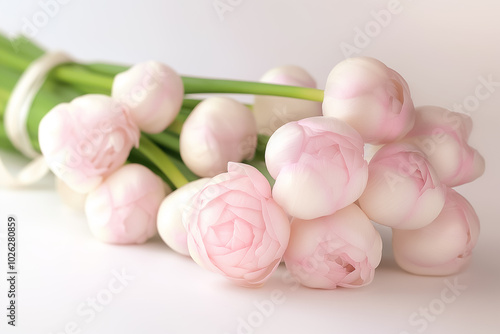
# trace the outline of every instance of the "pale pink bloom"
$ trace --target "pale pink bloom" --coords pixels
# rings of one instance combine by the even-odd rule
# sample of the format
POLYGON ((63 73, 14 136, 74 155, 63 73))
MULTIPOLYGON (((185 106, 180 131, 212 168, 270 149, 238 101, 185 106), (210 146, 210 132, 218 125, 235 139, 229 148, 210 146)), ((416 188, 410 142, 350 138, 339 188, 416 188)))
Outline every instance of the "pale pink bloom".
POLYGON ((162 63, 154 61, 149 61, 142 63, 136 64, 126 71, 115 76, 112 88, 112 97, 125 104, 130 108, 131 117, 142 131, 149 133, 159 133, 166 129, 172 122, 180 111, 184 96, 184 86, 181 78, 173 69, 162 63))
POLYGON ((303 285, 313 288, 332 289, 339 287, 355 288, 369 284, 373 280, 375 269, 380 264, 382 253, 382 239, 366 215, 354 203, 329 216, 325 216, 312 220, 303 220, 295 218, 292 220, 290 241, 284 256, 286 267, 294 278, 303 285))
POLYGON ((472 120, 468 115, 451 111, 440 107, 433 106, 417 107, 415 126, 408 134, 406 140, 411 142, 418 146, 427 156, 427 158, 434 168, 441 181, 448 186, 452 187, 473 181, 484 173, 485 167, 485 161, 478 151, 468 145, 468 140, 473 127, 472 120))
POLYGON ((180 154, 187 167, 197 175, 203 177, 212 177, 226 171, 228 162, 240 162, 246 159, 251 159, 254 155, 257 143, 257 130, 254 116, 246 106, 232 99, 223 97, 211 97, 198 104, 191 113, 185 122, 180 137, 180 154))
POLYGON ((90 229, 94 236, 103 242, 118 244, 141 244, 156 234, 156 220, 159 207, 166 194, 170 191, 160 178, 146 167, 138 164, 129 164, 122 167, 106 178, 100 186, 88 194, 85 205, 85 211, 90 229))
POLYGON ((166 197, 163 201, 159 209, 157 223, 157 228, 160 236, 169 247, 178 253, 189 256, 189 252, 187 242, 187 233, 182 221, 183 212, 189 211, 192 205, 192 199, 210 179, 205 178, 204 178, 191 182, 176 190, 166 197))
POLYGON ((215 177, 195 196, 191 210, 183 218, 188 234, 188 244, 190 255, 199 265, 222 275, 239 285, 247 287, 255 287, 263 285, 277 267, 287 246, 290 233, 290 227, 287 215, 276 203, 272 198, 270 185, 264 176, 253 167, 239 163, 228 163, 228 172, 215 177))
MULTIPOLYGON (((253 107, 253 112, 255 116, 259 133, 270 135, 280 127, 285 124, 291 121, 296 121, 307 117, 320 116, 322 111, 320 102, 309 101, 291 98, 271 96, 256 95, 253 107)), ((316 83, 312 76, 301 67, 290 65, 270 69, 259 81, 266 83, 313 88, 316 88, 316 83)))
POLYGON ((431 165, 426 159, 424 154, 413 145, 406 143, 392 143, 384 146, 376 153, 370 162, 368 183, 364 192, 359 199, 359 204, 362 210, 374 221, 380 224, 401 229, 417 229, 429 224, 437 217, 444 205, 445 199, 445 187, 440 181, 431 165))
POLYGON ((331 214, 357 200, 365 188, 368 176, 367 162, 363 159, 363 141, 359 134, 347 124, 334 118, 319 116, 285 124, 272 135, 267 145, 266 152, 266 165, 272 177, 276 179, 273 191, 273 197, 284 209, 289 215, 302 219, 312 219, 331 214))
POLYGON ((361 134, 365 142, 373 144, 382 144, 394 141, 401 138, 410 131, 414 123, 415 113, 413 104, 407 83, 397 72, 389 68, 381 62, 375 59, 367 57, 358 57, 344 60, 335 66, 328 77, 324 94, 323 109, 323 115, 336 117, 348 123, 361 134))
POLYGON ((56 177, 55 180, 55 184, 56 190, 60 197, 61 201, 71 208, 75 210, 83 212, 86 198, 87 194, 83 194, 75 191, 72 189, 65 183, 60 179, 56 177))
POLYGON ((138 127, 130 118, 127 107, 104 95, 85 95, 75 99, 70 103, 62 103, 53 108, 41 121, 39 127, 39 140, 40 148, 51 170, 72 189, 81 193, 86 193, 97 187, 103 179, 124 164, 133 146, 138 146, 140 134, 138 127))
POLYGON ((465 267, 470 260, 472 251, 478 239, 480 229, 478 216, 468 201, 454 190, 450 188, 447 193, 446 203, 441 213, 432 223, 418 230, 401 230, 393 229, 393 250, 395 259, 399 266, 409 272, 419 275, 450 275, 458 272, 465 267))

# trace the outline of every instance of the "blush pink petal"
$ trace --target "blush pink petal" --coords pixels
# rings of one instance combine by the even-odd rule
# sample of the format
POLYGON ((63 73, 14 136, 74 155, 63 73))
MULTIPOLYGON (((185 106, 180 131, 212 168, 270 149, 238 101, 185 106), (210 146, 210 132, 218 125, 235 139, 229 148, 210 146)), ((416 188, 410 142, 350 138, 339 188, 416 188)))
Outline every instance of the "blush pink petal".
POLYGON ((284 258, 287 268, 295 279, 302 284, 311 288, 334 289, 339 286, 352 288, 366 285, 370 283, 374 276, 374 271, 380 262, 382 253, 382 241, 380 236, 364 213, 353 203, 345 208, 338 211, 332 215, 310 220, 293 219, 289 245, 285 253, 284 258))
POLYGON ((288 218, 284 211, 277 205, 271 197, 270 185, 262 174, 253 167, 244 164, 230 163, 228 167, 228 172, 214 177, 196 196, 193 200, 193 210, 182 218, 188 234, 188 249, 193 259, 200 265, 205 268, 222 275, 237 284, 248 287, 254 287, 263 284, 279 263, 288 243, 290 231, 288 218))
POLYGON ((370 219, 380 224, 401 229, 417 229, 429 224, 438 216, 444 205, 446 190, 440 181, 435 172, 423 153, 414 146, 408 143, 393 143, 382 147, 374 156, 370 162, 368 183, 364 192, 358 200, 360 206, 370 219))
POLYGON ((213 177, 227 170, 228 162, 240 162, 246 159, 251 159, 254 155, 257 143, 257 129, 254 116, 246 106, 232 99, 223 97, 212 97, 206 99, 197 105, 184 123, 180 137, 180 153, 184 162, 195 174, 205 177, 213 177))
MULTIPOLYGON (((242 179, 247 182, 251 182, 253 189, 260 194, 260 196, 267 198, 271 197, 271 188, 267 180, 257 169, 253 168, 248 168, 247 165, 230 162, 228 165, 228 173, 237 173, 241 174, 242 179)), ((249 189, 251 187, 245 187, 245 189, 249 189)))
POLYGON ((88 194, 85 203, 85 212, 91 232, 100 240, 108 243, 127 244, 142 243, 156 234, 156 220, 159 207, 166 194, 166 188, 161 179, 147 168, 137 164, 130 164, 122 167, 111 175, 96 189, 88 194))
POLYGON ((414 121, 414 108, 409 89, 405 80, 396 72, 377 60, 369 57, 358 57, 347 59, 341 62, 330 72, 325 89, 325 97, 323 103, 323 115, 336 117, 346 122, 358 131, 366 142, 373 144, 383 144, 400 139, 412 128, 414 121))
POLYGON ((368 170, 367 164, 363 157, 363 140, 357 132, 344 122, 328 117, 313 117, 284 125, 271 136, 266 149, 266 165, 271 174, 276 180, 273 190, 273 196, 289 215, 303 219, 311 219, 330 214, 352 203, 359 198, 366 185, 368 170))
POLYGON ((105 178, 124 164, 133 146, 138 147, 140 131, 130 117, 127 107, 104 95, 85 95, 75 99, 70 103, 60 104, 52 109, 41 121, 39 127, 39 138, 40 148, 50 169, 64 182, 72 189, 80 193, 87 193, 97 187, 105 178))
POLYGON ((192 198, 193 198, 200 189, 203 186, 207 183, 209 179, 204 178, 189 183, 183 187, 179 188, 165 198, 162 202, 158 212, 157 223, 157 228, 160 236, 167 245, 175 251, 183 255, 189 255, 189 252, 187 244, 187 233, 182 221, 182 216, 184 212, 190 208, 192 198))
POLYGON ((175 71, 166 65, 155 61, 150 61, 136 64, 126 71, 115 76, 112 88, 112 97, 129 107, 131 116, 141 130, 148 133, 159 133, 166 129, 172 122, 180 111, 184 95, 184 86, 180 77, 175 71))
POLYGON ((467 115, 451 111, 443 108, 432 106, 417 107, 415 126, 407 135, 404 140, 412 143, 420 148, 426 155, 428 160, 433 166, 442 182, 446 185, 452 187, 473 181, 484 173, 485 167, 485 161, 478 151, 468 145, 468 141, 472 128, 472 119, 467 115))
POLYGON ((418 230, 393 230, 393 247, 395 259, 399 266, 409 272, 420 275, 448 275, 456 273, 463 269, 470 261, 472 250, 477 242, 479 233, 479 218, 468 201, 452 189, 448 189, 446 203, 440 215, 430 224, 418 230))
MULTIPOLYGON (((316 102, 284 97, 266 96, 256 95, 254 101, 253 110, 256 120, 259 133, 270 135, 280 127, 287 123, 309 117, 320 116, 322 111, 320 102, 316 102)), ((288 65, 279 67, 272 69, 264 74, 260 81, 262 82, 275 84, 316 88, 316 83, 309 73, 297 66, 288 65)))

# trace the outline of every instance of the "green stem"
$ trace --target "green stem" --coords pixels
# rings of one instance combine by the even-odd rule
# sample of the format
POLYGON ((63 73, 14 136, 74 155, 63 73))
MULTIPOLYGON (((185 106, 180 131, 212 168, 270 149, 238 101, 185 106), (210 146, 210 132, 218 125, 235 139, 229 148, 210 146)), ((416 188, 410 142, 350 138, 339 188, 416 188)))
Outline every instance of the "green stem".
MULTIPOLYGON (((321 102, 323 99, 323 91, 318 89, 244 81, 211 79, 190 77, 182 77, 184 84, 186 94, 201 93, 229 93, 282 96, 321 102)), ((74 63, 59 66, 51 73, 55 78, 66 83, 94 87, 102 91, 111 91, 112 83, 115 75, 120 72, 126 69, 126 66, 106 64, 95 64, 83 65, 74 63)), ((0 48, 0 63, 4 64, 19 71, 24 71, 32 61, 12 52, 11 48, 0 48)), ((199 101, 197 100, 189 100, 185 102, 193 108, 199 101)))
POLYGON ((10 96, 10 92, 9 91, 5 89, 0 87, 0 105, 2 105, 6 104, 10 96))
POLYGON ((145 136, 141 136, 140 141, 139 151, 145 155, 149 159, 172 181, 173 185, 177 188, 181 187, 189 182, 183 174, 179 170, 175 165, 168 155, 167 155, 159 148, 149 139, 145 136))
POLYGON ((244 94, 267 95, 287 97, 323 102, 324 92, 318 89, 281 85, 245 81, 227 80, 212 79, 188 77, 182 77, 183 82, 184 82, 185 94, 204 93, 227 93, 244 94))
POLYGON ((181 108, 180 112, 179 113, 176 117, 174 121, 171 123, 167 129, 170 132, 178 135, 179 137, 182 130, 182 128, 186 120, 190 113, 191 113, 192 109, 185 108, 181 108))
POLYGON ((127 160, 128 162, 133 163, 137 163, 143 165, 148 168, 162 179, 163 181, 169 185, 169 187, 173 188, 173 186, 172 182, 168 178, 157 166, 141 153, 138 149, 134 148, 132 148, 132 149, 127 160))
POLYGON ((80 85, 84 87, 91 87, 110 94, 114 78, 109 76, 99 74, 87 71, 77 65, 67 65, 63 66, 59 66, 53 70, 52 75, 57 79, 63 82, 70 84, 80 85))
MULTIPOLYGON (((167 129, 169 131, 178 135, 179 136, 182 130, 182 128, 186 118, 182 119, 178 116, 169 126, 167 129)), ((182 116, 181 114, 180 116, 182 116)))
POLYGON ((259 134, 258 137, 256 151, 253 159, 251 160, 258 161, 265 161, 265 153, 266 147, 270 137, 266 135, 259 134))
POLYGON ((29 66, 30 62, 30 61, 6 51, 5 49, 0 49, 0 64, 6 67, 13 69, 20 72, 24 72, 25 69, 29 66))
POLYGON ((191 182, 196 180, 200 178, 200 177, 193 173, 184 163, 179 157, 179 159, 175 157, 171 157, 171 159, 177 167, 181 173, 185 176, 188 181, 191 182))
POLYGON ((0 34, 0 47, 14 54, 18 57, 24 58, 30 62, 44 54, 44 51, 37 45, 27 38, 21 35, 12 39, 4 36, 0 34))
POLYGON ((163 132, 155 134, 150 134, 142 133, 141 136, 146 136, 153 141, 159 145, 160 145, 165 148, 169 149, 175 152, 179 153, 179 136, 176 135, 168 132, 163 132))
POLYGON ((91 64, 86 64, 84 65, 87 69, 92 71, 92 72, 101 74, 106 75, 112 77, 116 76, 116 75, 129 69, 129 66, 119 65, 115 64, 101 63, 89 63, 91 64))
POLYGON ((204 100, 194 99, 186 98, 183 100, 182 107, 183 108, 187 108, 191 109, 195 108, 198 104, 202 102, 204 100))
MULTIPOLYGON (((60 65, 53 70, 51 74, 52 77, 64 83, 78 85, 85 87, 89 87, 110 93, 114 77, 89 71, 80 65, 75 63, 70 63, 66 64, 60 65)), ((6 51, 0 48, 0 64, 20 72, 24 72, 31 63, 30 61, 6 51)))
MULTIPOLYGON (((288 97, 321 102, 323 100, 324 94, 322 90, 310 88, 244 81, 200 78, 190 77, 182 77, 186 94, 201 93, 229 93, 244 94, 267 95, 288 97)), ((102 91, 111 92, 114 76, 91 71, 83 66, 76 64, 68 64, 59 66, 52 71, 52 76, 61 81, 70 84, 93 87, 102 91)), ((0 48, 0 59, 2 59, 2 64, 20 71, 24 71, 29 66, 30 62, 5 51, 0 48)), ((201 101, 189 99, 184 102, 184 107, 194 107, 201 101)))

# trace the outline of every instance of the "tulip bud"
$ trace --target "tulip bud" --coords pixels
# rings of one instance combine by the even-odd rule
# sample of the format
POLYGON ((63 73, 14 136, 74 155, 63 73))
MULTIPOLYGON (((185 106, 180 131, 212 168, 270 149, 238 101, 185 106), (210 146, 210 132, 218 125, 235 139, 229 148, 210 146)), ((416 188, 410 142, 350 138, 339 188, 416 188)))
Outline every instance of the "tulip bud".
POLYGON ((96 189, 88 194, 85 205, 85 211, 90 229, 96 238, 107 243, 124 244, 143 243, 156 234, 156 221, 159 207, 166 194, 166 186, 158 176, 142 165, 136 164, 129 164, 122 167, 111 175, 96 189))
POLYGON ((442 108, 433 106, 417 107, 415 126, 407 135, 405 140, 414 144, 426 154, 427 158, 436 171, 443 184, 452 187, 473 181, 484 173, 485 167, 485 161, 478 151, 468 145, 468 141, 472 128, 472 119, 468 115, 455 112, 442 108))
POLYGON ((365 190, 359 199, 359 205, 369 218, 380 224, 401 229, 417 229, 431 223, 439 214, 445 204, 445 187, 440 181, 430 163, 426 160, 425 155, 414 146, 406 143, 394 143, 383 146, 370 161, 368 182, 365 190))
POLYGON ((414 124, 415 114, 414 107, 407 83, 397 72, 389 68, 381 62, 375 59, 367 57, 356 57, 347 59, 337 64, 329 74, 324 92, 323 115, 336 117, 346 122, 360 133, 365 142, 372 144, 383 144, 398 140, 408 133, 414 124))
POLYGON ((187 167, 197 175, 203 177, 212 177, 226 171, 228 162, 240 162, 246 159, 251 159, 254 155, 257 143, 257 130, 255 120, 251 111, 242 104, 230 98, 218 97, 213 97, 205 100, 197 105, 184 123, 180 138, 180 154, 187 167))
POLYGON ((191 257, 201 266, 207 269, 220 274, 239 285, 247 287, 257 287, 263 285, 278 266, 288 243, 290 232, 290 225, 286 214, 271 197, 271 188, 265 177, 253 167, 239 163, 228 163, 228 172, 215 177, 193 198, 191 210, 182 218, 188 234, 188 246, 191 257))
POLYGON ((159 133, 166 129, 172 122, 180 111, 184 96, 184 88, 183 83, 179 75, 172 69, 166 65, 159 62, 151 61, 137 64, 126 71, 115 76, 112 88, 112 96, 129 107, 131 115, 134 121, 142 131, 149 133, 159 133))
POLYGON ((210 179, 204 178, 189 183, 173 192, 164 199, 159 209, 157 223, 158 232, 160 236, 167 245, 175 251, 181 254, 189 256, 189 252, 187 244, 187 233, 182 221, 182 216, 192 205, 192 199, 210 179))
POLYGON ((124 164, 133 146, 138 147, 140 131, 130 117, 127 107, 104 95, 85 95, 74 99, 71 103, 63 103, 56 106, 44 116, 39 125, 39 142, 41 151, 50 169, 73 190, 82 193, 87 193, 97 187, 103 179, 124 164))
POLYGON ((452 189, 448 189, 445 206, 437 218, 430 224, 420 229, 414 230, 403 230, 393 229, 393 249, 395 260, 400 267, 411 273, 419 275, 450 275, 458 272, 465 267, 470 260, 472 251, 478 239, 479 233, 479 219, 473 208, 465 198, 452 189))
POLYGON ((289 215, 302 219, 312 219, 331 214, 357 200, 365 188, 368 176, 367 162, 363 159, 363 141, 359 134, 347 124, 334 118, 319 116, 285 124, 272 135, 267 145, 265 158, 267 167, 272 177, 277 180, 273 188, 273 197, 284 209, 289 215))
MULTIPOLYGON (((253 112, 255 116, 259 133, 270 135, 280 127, 288 122, 295 121, 305 118, 322 115, 321 102, 316 102, 283 97, 256 95, 253 108, 253 112)), ((260 81, 266 83, 314 88, 316 88, 316 82, 309 73, 300 67, 289 65, 272 69, 264 74, 260 81)))
POLYGON ((303 220, 295 218, 292 220, 290 241, 284 256, 285 263, 292 276, 302 284, 310 288, 333 289, 339 286, 351 288, 360 287, 368 284, 373 280, 375 268, 380 264, 382 253, 382 241, 380 235, 375 229, 365 214, 354 203, 329 216, 325 216, 312 220, 303 220))

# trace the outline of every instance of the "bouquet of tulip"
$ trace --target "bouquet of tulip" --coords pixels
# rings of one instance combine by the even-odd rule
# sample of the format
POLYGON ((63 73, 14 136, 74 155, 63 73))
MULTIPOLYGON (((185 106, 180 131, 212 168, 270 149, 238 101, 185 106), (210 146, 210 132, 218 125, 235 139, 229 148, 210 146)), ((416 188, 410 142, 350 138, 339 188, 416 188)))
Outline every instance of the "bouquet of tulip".
POLYGON ((262 286, 283 260, 291 275, 304 286, 315 288, 360 287, 371 283, 382 256, 382 240, 372 222, 391 227, 393 231, 392 245, 397 265, 409 272, 422 275, 449 275, 464 268, 478 239, 479 220, 472 206, 452 188, 474 180, 484 172, 484 158, 466 143, 473 127, 470 117, 438 107, 414 107, 407 83, 398 73, 377 60, 364 57, 348 59, 337 64, 330 73, 324 91, 317 89, 314 79, 303 69, 295 66, 280 67, 267 72, 260 82, 250 82, 182 77, 165 64, 152 61, 128 67, 100 63, 82 64, 61 53, 47 53, 23 37, 14 43, 0 35, 0 145, 6 149, 15 149, 34 160, 16 177, 10 175, 0 162, 1 182, 8 186, 25 186, 37 181, 49 170, 54 173, 64 200, 85 211, 91 233, 102 241, 117 244, 143 243, 158 233, 168 246, 178 253, 189 256, 202 267, 222 275, 239 285, 249 287, 262 286), (228 97, 215 96, 200 100, 191 96, 198 93, 255 94, 254 104, 246 105, 228 97))

